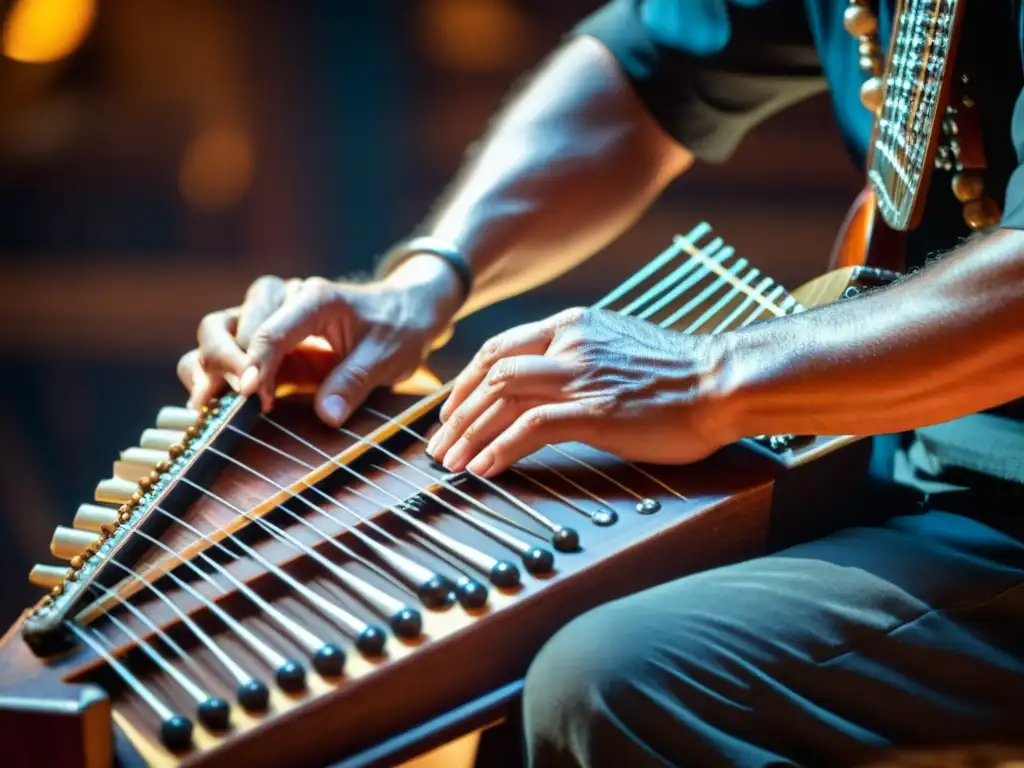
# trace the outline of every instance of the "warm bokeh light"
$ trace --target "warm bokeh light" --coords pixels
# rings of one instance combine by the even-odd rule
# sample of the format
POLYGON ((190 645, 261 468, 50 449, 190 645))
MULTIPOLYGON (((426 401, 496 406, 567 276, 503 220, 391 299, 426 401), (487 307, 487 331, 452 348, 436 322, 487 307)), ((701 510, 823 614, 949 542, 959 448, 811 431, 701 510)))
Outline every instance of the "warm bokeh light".
POLYGON ((425 8, 423 31, 424 44, 430 57, 444 66, 456 69, 483 71, 503 71, 512 66, 521 53, 525 35, 525 22, 519 10, 506 0, 432 0, 425 8))
POLYGON ((6 20, 3 31, 3 53, 10 59, 28 63, 42 63, 56 61, 69 55, 79 47, 91 28, 96 12, 96 0, 17 0, 6 20))
POLYGON ((189 203, 197 208, 211 211, 225 208, 240 200, 251 183, 254 166, 253 144, 247 134, 237 128, 225 126, 216 126, 206 129, 197 135, 186 149, 182 162, 179 181, 182 196, 189 203))

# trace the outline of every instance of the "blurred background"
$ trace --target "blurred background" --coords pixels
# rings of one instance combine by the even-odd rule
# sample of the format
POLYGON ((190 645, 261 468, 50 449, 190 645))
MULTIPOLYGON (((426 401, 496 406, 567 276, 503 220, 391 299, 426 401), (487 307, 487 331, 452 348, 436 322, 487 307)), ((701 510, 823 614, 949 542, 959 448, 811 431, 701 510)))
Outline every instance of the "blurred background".
MULTIPOLYGON (((123 448, 134 445, 161 405, 185 402, 174 368, 178 357, 194 345, 196 324, 207 311, 236 304, 251 281, 261 274, 334 276, 369 270, 380 253, 419 221, 514 82, 544 57, 575 22, 599 6, 599 0, 310 0, 288 3, 265 0, 0 0, 0 526, 1 623, 5 628, 38 593, 26 583, 32 562, 53 562, 47 546, 55 524, 68 523, 123 448)), ((489 335, 572 304, 589 304, 680 233, 707 219, 740 253, 790 288, 824 269, 832 237, 861 182, 830 121, 828 100, 821 98, 802 104, 753 135, 727 167, 698 167, 675 186, 633 230, 570 278, 487 311, 462 328, 433 362, 438 375, 449 378, 489 335)))

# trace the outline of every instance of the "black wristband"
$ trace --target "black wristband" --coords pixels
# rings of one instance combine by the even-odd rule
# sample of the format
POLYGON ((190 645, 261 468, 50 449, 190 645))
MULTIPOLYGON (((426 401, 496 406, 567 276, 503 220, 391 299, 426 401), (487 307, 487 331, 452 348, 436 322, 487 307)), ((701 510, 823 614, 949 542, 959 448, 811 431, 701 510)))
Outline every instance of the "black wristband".
POLYGON ((421 254, 430 254, 445 260, 454 270, 459 279, 463 294, 463 301, 469 297, 473 284, 473 276, 471 268, 458 249, 450 243, 439 238, 424 236, 401 241, 392 247, 384 254, 375 271, 376 277, 381 280, 409 258, 421 254))

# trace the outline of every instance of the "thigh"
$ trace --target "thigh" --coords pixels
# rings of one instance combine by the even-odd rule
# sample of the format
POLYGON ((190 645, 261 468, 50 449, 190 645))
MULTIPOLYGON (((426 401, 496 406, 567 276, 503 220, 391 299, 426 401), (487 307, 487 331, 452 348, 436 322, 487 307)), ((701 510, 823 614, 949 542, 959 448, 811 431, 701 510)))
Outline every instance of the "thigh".
POLYGON ((695 575, 610 603, 571 622, 538 655, 528 677, 524 708, 528 750, 534 765, 821 765, 858 761, 877 748, 1010 738, 1018 734, 1024 690, 1024 546, 970 519, 937 512, 892 520, 884 527, 853 529, 767 557, 695 575))

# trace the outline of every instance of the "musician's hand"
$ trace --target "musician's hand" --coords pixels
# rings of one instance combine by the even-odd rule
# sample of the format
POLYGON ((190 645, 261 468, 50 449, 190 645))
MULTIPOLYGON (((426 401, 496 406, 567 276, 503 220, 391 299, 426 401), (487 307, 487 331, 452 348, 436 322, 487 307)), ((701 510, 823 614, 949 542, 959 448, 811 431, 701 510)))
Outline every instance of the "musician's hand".
POLYGON ((499 473, 519 459, 548 444, 577 440, 629 460, 680 464, 702 459, 730 441, 724 405, 714 401, 708 385, 719 363, 714 337, 683 335, 659 329, 651 323, 605 311, 572 309, 535 323, 515 328, 488 341, 458 379, 440 414, 444 424, 428 446, 428 452, 452 472, 464 469, 489 477, 499 473))
POLYGON ((226 377, 234 377, 242 394, 259 396, 264 410, 270 410, 278 383, 320 383, 314 404, 320 417, 330 425, 339 425, 376 387, 397 383, 413 373, 422 362, 434 340, 442 334, 457 309, 459 284, 452 270, 442 260, 427 255, 410 258, 385 281, 362 284, 329 281, 321 278, 285 280, 273 277, 260 278, 249 288, 242 306, 211 313, 199 325, 197 349, 184 356, 178 365, 179 376, 190 392, 192 406, 200 406, 224 387, 226 377), (319 339, 320 345, 307 343, 319 339))

